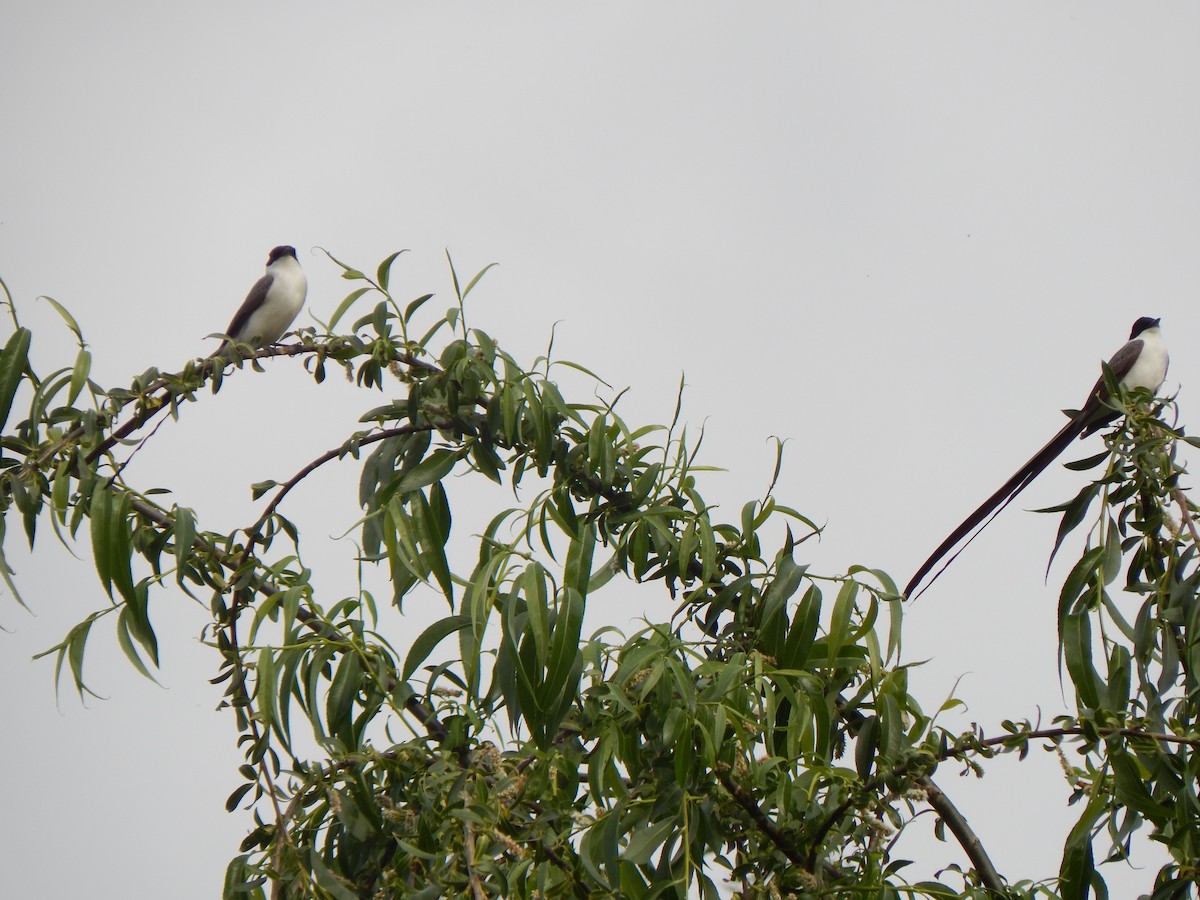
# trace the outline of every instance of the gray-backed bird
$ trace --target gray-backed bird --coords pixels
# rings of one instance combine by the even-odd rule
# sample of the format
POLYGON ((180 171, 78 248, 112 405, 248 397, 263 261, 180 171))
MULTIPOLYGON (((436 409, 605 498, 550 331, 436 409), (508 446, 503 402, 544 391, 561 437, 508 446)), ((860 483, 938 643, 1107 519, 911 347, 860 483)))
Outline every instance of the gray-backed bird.
MULTIPOLYGON (((281 245, 272 249, 268 257, 265 274, 253 285, 225 332, 231 340, 240 343, 257 343, 261 346, 271 346, 284 335, 302 308, 307 294, 307 279, 298 262, 293 246, 281 245)), ((229 350, 231 342, 225 341, 212 356, 222 355, 229 350)))
MULTIPOLYGON (((1085 438, 1115 420, 1120 413, 1107 404, 1109 393, 1102 376, 1093 387, 1083 406, 1052 439, 947 537, 917 571, 904 590, 904 596, 911 598, 927 574, 965 538, 968 544, 982 528, 1023 490, 1078 437, 1085 438)), ((1108 364, 1116 380, 1126 389, 1147 388, 1156 392, 1165 379, 1170 358, 1160 333, 1159 318, 1141 317, 1134 323, 1129 340, 1113 355, 1108 364)), ((943 566, 920 591, 925 590, 944 570, 943 566)))

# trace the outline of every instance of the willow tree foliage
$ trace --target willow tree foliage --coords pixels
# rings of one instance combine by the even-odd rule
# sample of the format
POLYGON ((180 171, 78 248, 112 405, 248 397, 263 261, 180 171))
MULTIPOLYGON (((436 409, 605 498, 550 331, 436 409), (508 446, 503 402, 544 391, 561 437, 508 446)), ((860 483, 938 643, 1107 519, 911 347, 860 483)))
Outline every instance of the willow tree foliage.
MULTIPOLYGON (((227 809, 247 817, 247 835, 225 872, 225 897, 832 897, 1086 896, 1103 890, 1101 861, 1125 858, 1139 828, 1165 847, 1173 860, 1145 878, 1154 897, 1194 896, 1200 847, 1197 748, 1200 652, 1198 536, 1175 457, 1183 432, 1162 419, 1171 402, 1119 393, 1124 416, 1101 454, 1082 463, 1095 477, 1062 511, 1061 536, 1085 526, 1087 546, 1063 585, 1058 612, 1061 658, 1076 712, 1040 728, 1014 710, 1012 719, 960 733, 945 730, 911 693, 901 656, 902 602, 890 577, 869 567, 821 575, 806 565, 804 541, 818 529, 769 491, 726 520, 703 499, 696 444, 682 426, 626 423, 598 384, 583 401, 565 397, 553 378, 567 362, 515 360, 467 320, 465 301, 483 273, 462 285, 451 267, 456 302, 438 318, 427 294, 406 303, 390 289, 391 255, 370 275, 337 262, 354 287, 322 330, 270 349, 243 348, 231 364, 199 359, 170 374, 152 370, 119 389, 91 380, 89 351, 69 313, 58 307, 80 342, 75 362, 44 375, 29 363, 31 336, 8 297, 12 329, 0 357, 2 539, 36 541, 48 524, 63 542, 89 542, 98 578, 97 609, 47 652, 80 693, 86 642, 114 637, 132 666, 149 675, 179 635, 156 635, 150 610, 192 595, 212 607, 205 635, 244 762, 231 786, 227 809), (199 521, 183 498, 128 482, 123 464, 162 416, 184 417, 228 378, 268 377, 265 359, 306 368, 317 382, 344 369, 362 391, 361 430, 328 436, 331 449, 284 482, 253 485, 262 514, 238 528, 199 521), (1079 819, 1065 835, 1059 873, 997 873, 984 845, 935 780, 944 766, 983 772, 996 754, 1024 754, 1033 746, 1059 747, 1079 819), (387 574, 392 596, 320 597, 280 500, 305 491, 308 475, 325 465, 357 466, 362 515, 353 552, 387 574), (961 846, 970 865, 943 867, 938 882, 907 883, 893 843, 918 813, 933 810, 941 836, 961 846), (486 479, 511 487, 511 500, 477 536, 455 535, 451 499, 486 479), (604 621, 604 598, 634 581, 662 614, 634 623, 604 621), (439 597, 445 614, 426 628, 405 627, 405 599, 439 597)), ((0 569, 14 601, 23 602, 6 563, 0 569)))

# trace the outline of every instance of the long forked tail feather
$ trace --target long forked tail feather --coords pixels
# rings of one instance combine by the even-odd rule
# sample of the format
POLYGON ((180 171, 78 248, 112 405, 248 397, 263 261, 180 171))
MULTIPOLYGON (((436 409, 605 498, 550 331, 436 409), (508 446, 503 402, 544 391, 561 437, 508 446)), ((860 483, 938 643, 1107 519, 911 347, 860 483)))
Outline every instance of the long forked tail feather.
POLYGON ((1095 423, 1096 409, 1085 409, 1072 418, 1054 437, 959 525, 947 537, 924 562, 906 585, 903 595, 911 600, 923 593, 992 520, 1010 503, 1086 429, 1095 423), (955 547, 959 547, 942 568, 921 588, 921 582, 955 547))

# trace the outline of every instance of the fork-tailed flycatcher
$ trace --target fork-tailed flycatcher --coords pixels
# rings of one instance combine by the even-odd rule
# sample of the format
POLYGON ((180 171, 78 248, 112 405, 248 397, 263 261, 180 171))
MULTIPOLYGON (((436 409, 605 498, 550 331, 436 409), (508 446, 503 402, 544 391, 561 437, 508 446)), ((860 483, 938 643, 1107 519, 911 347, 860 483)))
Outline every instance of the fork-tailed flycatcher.
MULTIPOLYGON (((253 286, 225 332, 232 341, 242 343, 257 343, 265 347, 277 342, 288 329, 303 306, 307 290, 307 279, 298 263, 295 248, 283 244, 271 250, 267 261, 266 272, 253 286)), ((225 341, 212 356, 225 354, 230 349, 230 341, 225 341)))
MULTIPOLYGON (((1073 439, 1086 437, 1118 418, 1119 412, 1107 404, 1109 393, 1102 376, 1093 387, 1083 406, 1055 436, 946 538, 916 572, 904 590, 904 597, 915 598, 914 592, 937 564, 965 538, 969 543, 977 526, 981 529, 1025 488, 1068 447, 1073 439)), ((1145 388, 1156 391, 1165 379, 1169 358, 1160 330, 1158 318, 1141 317, 1134 323, 1129 340, 1107 363, 1116 380, 1126 389, 1145 388)), ((939 570, 921 592, 940 575, 939 570)))

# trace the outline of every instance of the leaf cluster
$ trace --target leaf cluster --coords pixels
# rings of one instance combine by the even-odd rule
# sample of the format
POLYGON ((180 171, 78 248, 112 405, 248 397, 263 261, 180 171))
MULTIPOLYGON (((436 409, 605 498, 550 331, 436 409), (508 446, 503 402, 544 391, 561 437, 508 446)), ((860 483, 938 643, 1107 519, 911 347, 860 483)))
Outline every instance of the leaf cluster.
MULTIPOLYGON (((602 381, 582 366, 545 355, 525 365, 467 320, 468 299, 487 269, 464 281, 451 264, 454 305, 431 320, 429 293, 403 303, 392 292, 394 253, 369 274, 333 259, 353 288, 322 327, 277 348, 236 347, 233 360, 193 360, 175 374, 149 370, 120 390, 95 384, 79 326, 60 308, 80 344, 73 364, 39 377, 30 364, 31 333, 16 322, 0 356, 0 547, 13 520, 32 547, 42 522, 69 546, 86 523, 104 604, 46 652, 83 697, 85 649, 98 619, 113 616, 117 641, 134 667, 151 677, 163 652, 150 609, 183 594, 206 601, 212 617, 204 632, 245 759, 227 808, 249 810, 254 825, 226 871, 225 896, 334 897, 719 897, 729 884, 739 897, 1084 896, 1103 885, 1092 849, 1106 833, 1110 860, 1130 855, 1133 832, 1148 823, 1174 859, 1156 875, 1156 896, 1187 896, 1194 883, 1200 808, 1195 789, 1196 535, 1175 454, 1184 434, 1161 419, 1169 404, 1114 391, 1128 414, 1093 465, 1103 473, 1065 506, 1056 548, 1099 507, 1088 545, 1066 579, 1058 610, 1061 651, 1079 711, 1044 729, 1027 721, 1002 723, 1000 736, 951 732, 926 710, 909 690, 900 596, 887 573, 858 565, 836 575, 812 572, 803 551, 819 528, 775 497, 782 447, 767 491, 726 518, 702 498, 699 447, 676 411, 666 425, 626 424, 602 381), (189 404, 274 357, 299 358, 318 384, 333 365, 374 398, 355 431, 285 481, 254 484, 261 515, 232 533, 206 527, 191 510, 126 480, 124 468, 164 415, 183 417, 189 404), (1007 881, 933 776, 947 761, 979 773, 997 752, 1026 754, 1031 744, 1072 745, 1079 760, 1063 765, 1083 813, 1065 843, 1058 879, 1007 881), (365 577, 343 598, 317 592, 283 502, 323 465, 359 466, 357 549, 363 570, 385 574, 388 597, 375 597, 365 577), (894 840, 927 809, 970 862, 943 868, 936 881, 908 883, 894 840), (514 497, 462 548, 463 484, 500 483, 514 497), (641 623, 611 622, 606 601, 639 596, 651 611, 641 623), (589 379, 595 396, 572 402, 552 374, 589 379), (408 622, 432 600, 445 612, 419 631, 408 622), (10 425, 18 398, 28 411, 10 425)), ((19 601, 9 567, 0 553, 0 574, 19 601)))

